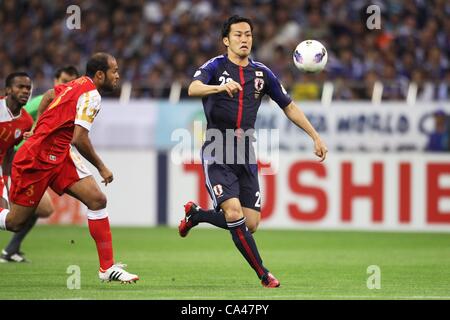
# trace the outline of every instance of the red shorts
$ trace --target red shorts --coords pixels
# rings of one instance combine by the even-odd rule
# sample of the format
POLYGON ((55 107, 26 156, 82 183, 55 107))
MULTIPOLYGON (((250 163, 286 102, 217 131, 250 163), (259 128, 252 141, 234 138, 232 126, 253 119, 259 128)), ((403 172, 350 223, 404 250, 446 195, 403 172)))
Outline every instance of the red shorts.
POLYGON ((48 187, 52 188, 57 194, 62 195, 66 189, 76 182, 83 178, 91 175, 80 157, 72 151, 68 152, 64 160, 60 163, 52 166, 47 163, 43 163, 31 154, 23 146, 15 156, 13 163, 11 175, 11 184, 9 197, 11 202, 22 206, 33 207, 37 206, 40 200, 48 187))

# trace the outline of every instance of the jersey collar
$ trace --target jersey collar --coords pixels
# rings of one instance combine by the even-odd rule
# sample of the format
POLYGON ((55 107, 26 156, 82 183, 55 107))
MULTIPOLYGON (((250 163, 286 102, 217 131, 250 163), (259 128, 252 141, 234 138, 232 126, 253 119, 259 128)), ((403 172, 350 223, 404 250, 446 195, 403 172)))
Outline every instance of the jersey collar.
POLYGON ((229 59, 228 54, 224 54, 224 55, 229 63, 233 65, 234 66, 240 68, 238 67, 246 68, 250 66, 251 64, 251 60, 249 56, 248 60, 248 64, 245 66, 241 66, 236 64, 229 59))
MULTIPOLYGON (((6 115, 5 113, 4 116, 8 115, 7 117, 11 119, 9 120, 14 120, 20 118, 22 115, 22 110, 23 106, 20 110, 19 114, 16 116, 13 115, 11 111, 7 105, 6 100, 6 96, 1 99, 0 100, 0 109, 2 109, 6 111, 6 115)), ((1 110, 0 112, 1 114, 1 110)))

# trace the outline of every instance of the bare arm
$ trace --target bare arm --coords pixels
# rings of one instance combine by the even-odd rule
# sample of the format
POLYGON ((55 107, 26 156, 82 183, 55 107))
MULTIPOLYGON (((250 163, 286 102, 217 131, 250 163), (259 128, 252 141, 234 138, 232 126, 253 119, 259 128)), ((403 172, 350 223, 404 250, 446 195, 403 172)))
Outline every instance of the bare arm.
POLYGON ((227 92, 231 98, 234 93, 238 91, 242 91, 241 85, 233 80, 223 85, 207 85, 203 83, 199 80, 195 80, 189 85, 188 92, 189 96, 201 97, 222 92, 227 92))
POLYGON ((326 154, 328 151, 325 144, 322 141, 319 135, 307 118, 301 109, 296 106, 294 102, 291 102, 285 109, 284 107, 284 112, 289 119, 300 128, 304 130, 314 141, 315 154, 322 159, 320 161, 324 161, 326 157, 326 154))
POLYGON ((37 117, 36 121, 40 116, 48 107, 55 97, 55 93, 53 89, 49 89, 44 95, 38 107, 37 116, 37 117))
POLYGON ((97 154, 94 149, 90 140, 89 135, 89 131, 83 127, 75 124, 75 126, 72 143, 77 149, 83 157, 96 167, 99 173, 104 180, 102 182, 105 186, 109 183, 113 181, 113 175, 111 171, 105 166, 103 162, 97 154))

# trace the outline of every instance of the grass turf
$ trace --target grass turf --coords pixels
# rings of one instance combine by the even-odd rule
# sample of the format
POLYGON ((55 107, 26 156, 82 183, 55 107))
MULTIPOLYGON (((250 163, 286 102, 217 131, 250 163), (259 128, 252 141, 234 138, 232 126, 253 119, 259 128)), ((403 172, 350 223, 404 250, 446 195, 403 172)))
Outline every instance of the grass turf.
MULTIPOLYGON (((141 279, 137 284, 101 283, 97 275, 98 264, 95 246, 86 227, 37 226, 26 240, 22 248, 32 262, 28 264, 0 264, 0 299, 250 299, 254 300, 267 299, 450 299, 450 235, 435 233, 396 233, 271 230, 259 230, 255 235, 265 265, 279 278, 283 287, 276 289, 266 289, 261 286, 255 274, 234 246, 229 233, 223 230, 200 228, 191 231, 187 239, 180 238, 175 229, 162 227, 154 228, 113 228, 113 238, 116 260, 129 264, 128 270, 139 275, 141 279), (78 265, 81 271, 81 290, 69 290, 66 283, 70 274, 65 272, 70 265, 78 265), (369 275, 367 269, 372 264, 381 268, 381 289, 368 290, 366 282, 369 275)), ((0 244, 4 247, 11 234, 0 232, 0 244)))

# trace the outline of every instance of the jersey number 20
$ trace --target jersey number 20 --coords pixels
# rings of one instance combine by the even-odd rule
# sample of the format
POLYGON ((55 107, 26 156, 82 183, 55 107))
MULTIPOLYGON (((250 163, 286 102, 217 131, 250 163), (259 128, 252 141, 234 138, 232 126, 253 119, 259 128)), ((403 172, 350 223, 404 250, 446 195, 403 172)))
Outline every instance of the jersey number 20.
POLYGON ((232 81, 234 79, 230 78, 225 78, 224 76, 220 76, 222 77, 219 77, 220 85, 223 85, 232 81))

